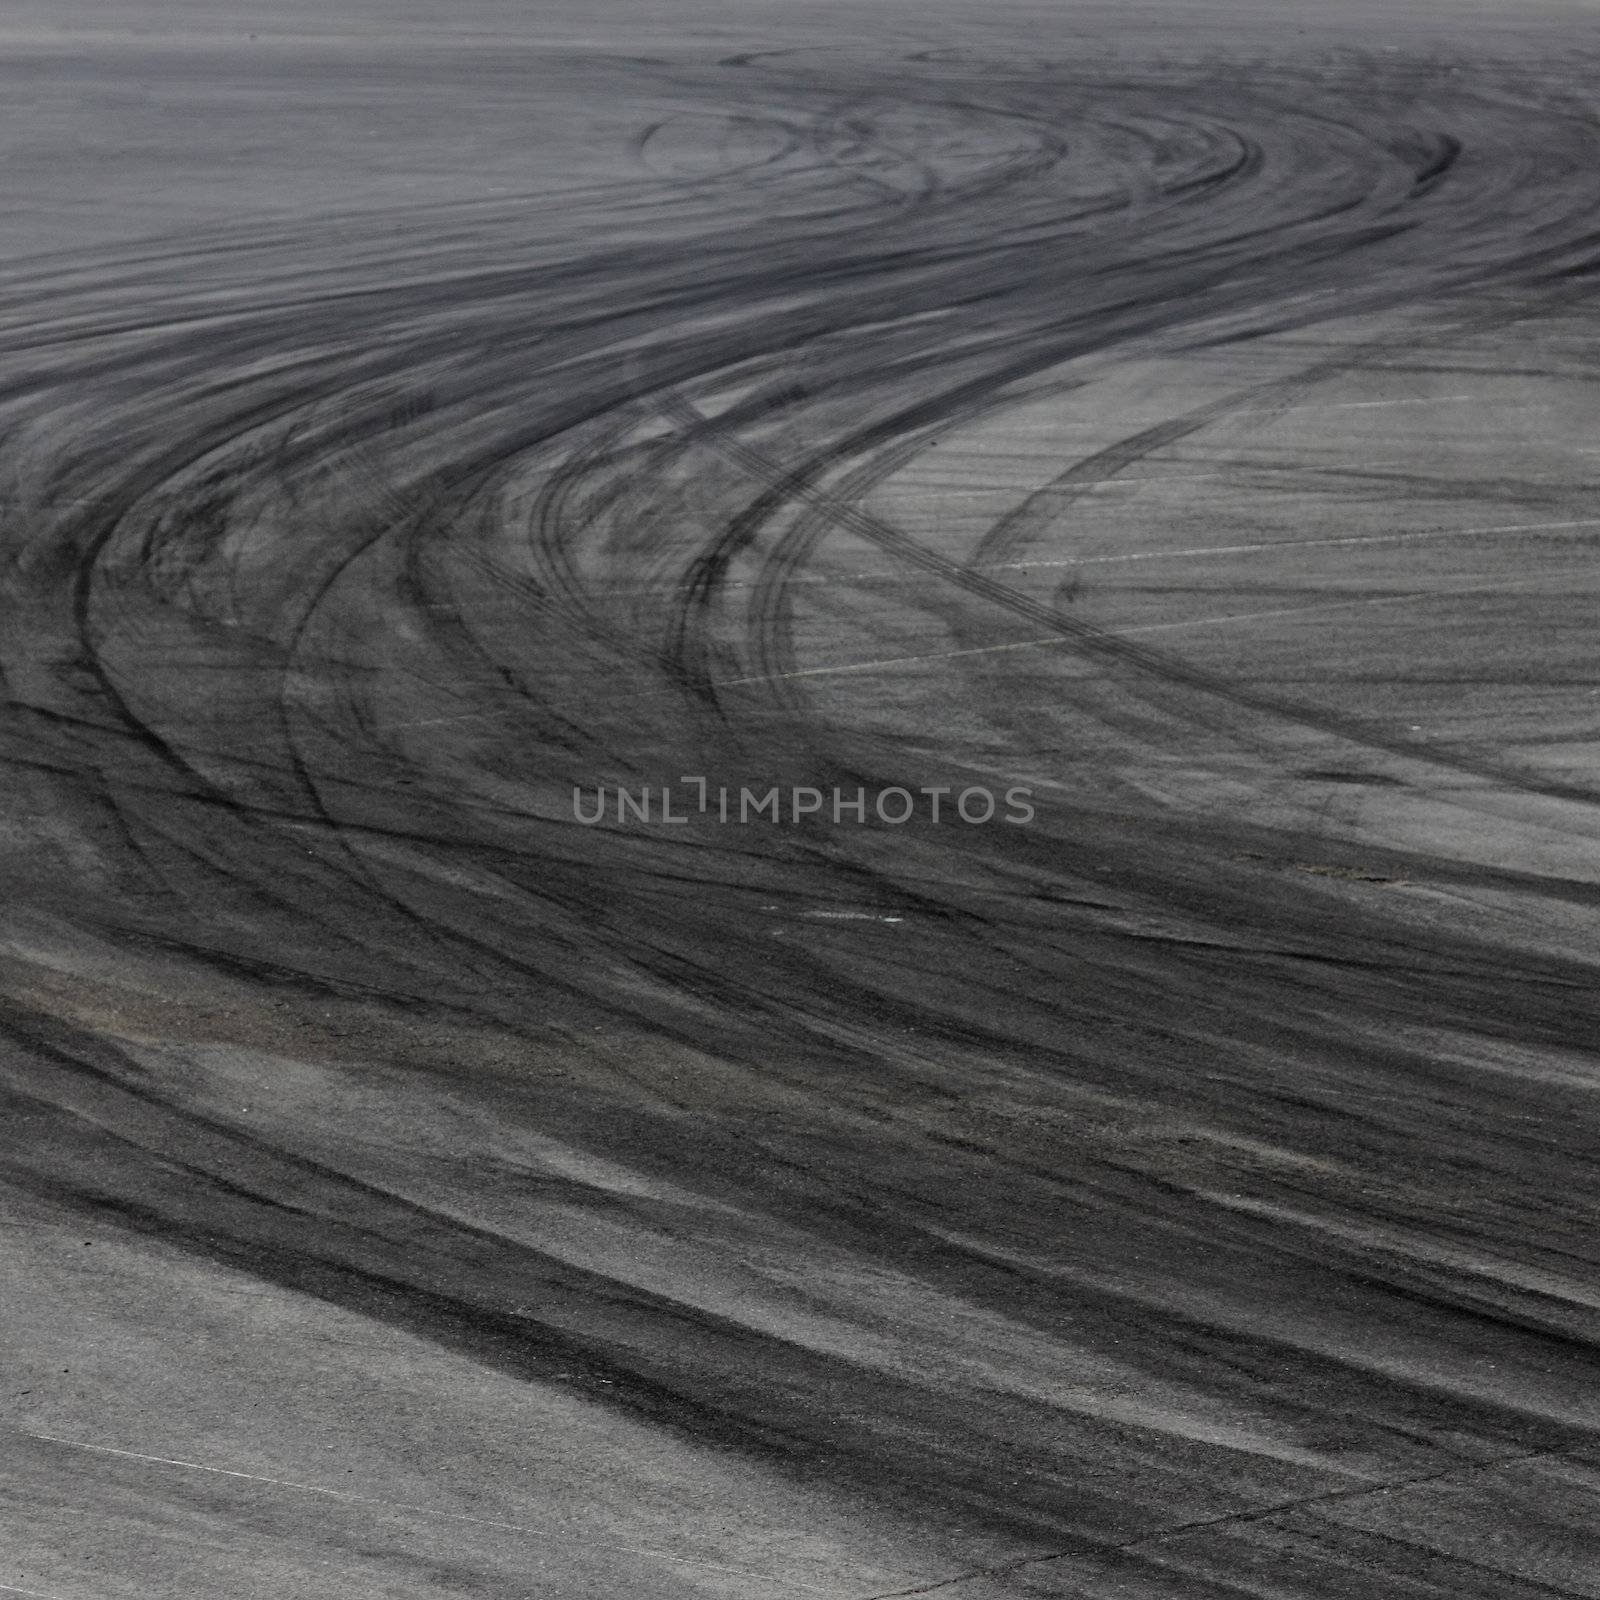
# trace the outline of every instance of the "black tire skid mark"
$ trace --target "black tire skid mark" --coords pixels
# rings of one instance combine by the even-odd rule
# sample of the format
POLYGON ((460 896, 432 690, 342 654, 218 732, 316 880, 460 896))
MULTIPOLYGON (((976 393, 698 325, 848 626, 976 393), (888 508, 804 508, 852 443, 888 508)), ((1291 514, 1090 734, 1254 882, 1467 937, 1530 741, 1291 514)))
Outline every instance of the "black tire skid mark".
MULTIPOLYGON (((1225 165, 1216 172, 1194 182, 1209 184, 1213 178, 1222 181, 1240 172, 1252 172, 1258 168, 1260 159, 1259 150, 1237 137, 1238 153, 1233 162, 1225 165)), ((698 586, 694 591, 695 602, 703 611, 718 578, 726 569, 727 547, 723 552, 713 558, 697 577, 698 586)), ((732 542, 732 548, 737 548, 750 538, 749 523, 742 524, 742 531, 732 542)), ((1178 192, 1182 192, 1186 185, 1176 185, 1178 192)), ((699 677, 704 678, 705 674, 702 666, 699 677)))
MULTIPOLYGON (((978 569, 1017 563, 1024 550, 1070 513, 1083 491, 1113 481, 1130 467, 1183 440, 1235 417, 1243 409, 1275 416, 1285 414, 1323 382, 1374 366, 1391 367, 1395 352, 1395 334, 1343 348, 1339 354, 1281 378, 1268 381, 1155 424, 1076 461, 992 524, 967 564, 978 569)), ((1500 330, 1524 316, 1497 307, 1469 308, 1440 333, 1413 335, 1404 348, 1417 352, 1449 346, 1462 339, 1500 330)), ((1194 724, 1245 742, 1261 753, 1271 748, 1269 738, 1235 722, 1231 725, 1182 701, 1184 717, 1194 724)), ((1518 788, 1526 781, 1503 764, 1491 775, 1518 788)), ((971 643, 976 636, 970 624, 954 633, 958 644, 971 643)))
MULTIPOLYGON (((22 1035, 26 1048, 93 1086, 72 1094, 35 1101, 82 1119, 87 1097, 90 1123, 113 1122, 125 1131, 112 1137, 123 1159, 101 1162, 101 1176, 83 1183, 45 1178, 41 1194, 301 1292, 403 1327, 524 1378, 566 1381, 628 1412, 799 1471, 845 1469, 853 1485, 881 1449, 871 1437, 841 1440, 836 1419, 817 1420, 804 1395, 819 1380, 835 1393, 863 1380, 849 1362, 791 1346, 714 1316, 598 1276, 249 1137, 221 1123, 167 1106, 124 1079, 40 1037, 22 1035), (141 1166, 152 1156, 172 1175, 166 1183, 133 1173, 135 1192, 182 1184, 181 1216, 105 1187, 130 1155, 141 1166), (543 1318, 522 1307, 510 1316, 495 1302, 526 1294, 531 1279, 548 1294, 543 1318), (111 1114, 107 1104, 131 1095, 139 1106, 111 1114), (607 1317, 598 1336, 583 1331, 599 1311, 607 1317), (793 1380, 772 1376, 798 1361, 793 1380), (693 1335, 693 1356, 682 1351, 683 1335, 693 1335)), ((977 1476, 889 1470, 867 1492, 894 1500, 907 1491, 980 1519, 987 1529, 1036 1537, 1068 1531, 1058 1519, 1061 1479, 1036 1485, 1019 1503, 984 1490, 1004 1442, 1005 1408, 999 1405, 981 1439, 946 1438, 932 1456, 982 1453, 990 1472, 977 1476)), ((889 1421, 921 1430, 916 1389, 874 1373, 875 1425, 889 1421)), ((1023 1440, 1038 1476, 1040 1436, 1023 1440)))
MULTIPOLYGON (((554 1384, 702 1445, 713 1442, 802 1481, 828 1481, 893 1507, 939 1505, 975 1530, 1040 1541, 1070 1531, 1053 1502, 1065 1483, 1039 1487, 1022 1502, 996 1491, 982 1471, 938 1471, 940 1460, 1022 1453, 991 1421, 981 1435, 943 1438, 926 1432, 917 1385, 796 1344, 583 1268, 370 1185, 127 1089, 94 1095, 121 1124, 149 1131, 115 1135, 55 1095, 12 1086, 13 1114, 65 1123, 68 1139, 99 1149, 98 1162, 68 1162, 82 1177, 61 1176, 24 1153, 5 1163, 41 1198, 303 1295, 378 1320, 525 1381, 554 1384), (924 1432, 924 1466, 908 1455, 885 1464, 880 1428, 924 1432), (817 1414, 811 1399, 817 1389, 858 1398, 853 1426, 817 1414), (506 1303, 531 1297, 537 1308, 506 1303)), ((59 1070, 71 1059, 60 1049, 30 1038, 24 1047, 59 1070)))
MULTIPOLYGON (((227 791, 209 780, 178 748, 137 721, 127 707, 118 705, 115 709, 124 715, 123 727, 136 744, 147 750, 156 749, 167 766, 179 774, 217 809, 236 821, 247 818, 256 823, 266 820, 269 827, 273 825, 258 808, 241 806, 227 791)), ((350 945, 349 916, 330 910, 319 913, 311 909, 318 904, 319 897, 307 894, 292 898, 258 885, 266 903, 300 915, 309 914, 314 922, 321 922, 340 943, 350 945)), ((106 542, 115 537, 128 508, 142 497, 138 494, 129 494, 120 507, 107 505, 97 537, 106 542)), ((298 830, 308 820, 317 820, 319 803, 314 790, 302 787, 301 792, 310 802, 309 810, 285 811, 281 806, 273 808, 298 830)), ((359 856, 353 857, 323 810, 321 815, 326 837, 345 857, 347 865, 354 865, 358 873, 363 869, 359 856)), ((85 604, 96 552, 92 547, 78 568, 78 591, 85 604)), ((189 846, 181 845, 163 828, 167 843, 182 850, 198 863, 204 859, 189 846)), ((149 860, 130 821, 126 838, 136 851, 149 860)), ((107 790, 113 805, 122 806, 117 793, 106 780, 107 790)), ((166 882, 166 876, 155 862, 149 861, 150 869, 166 882)), ((388 898, 374 880, 368 884, 383 900, 388 898)), ((276 763, 262 769, 281 776, 283 771, 276 763)), ((158 471, 151 483, 167 482, 167 476, 158 471)), ((336 580, 338 570, 336 566, 329 582, 336 580)), ((98 687, 103 674, 95 673, 98 687)), ((421 931, 432 936, 424 923, 421 931)), ((378 538, 388 530, 380 527, 378 538)), ((217 442, 213 439, 207 442, 208 448, 217 442)), ((215 863, 207 862, 209 870, 215 863)), ((235 870, 242 864, 236 861, 235 870)))
MULTIPOLYGON (((140 719, 118 689, 95 644, 93 614, 98 562, 116 537, 128 510, 183 470, 227 445, 237 432, 247 432, 251 425, 268 425, 297 409, 305 397, 297 396, 289 402, 269 401, 245 419, 246 427, 239 429, 235 418, 222 424, 196 446, 186 444, 145 470, 118 498, 96 508, 90 518, 73 518, 67 537, 78 544, 71 596, 78 668, 87 676, 97 699, 132 745, 177 777, 180 794, 194 788, 228 808, 231 814, 240 815, 235 800, 215 784, 176 747, 140 719)), ((98 786, 103 797, 121 814, 122 803, 114 780, 103 769, 98 786)), ((138 856, 144 858, 137 831, 124 815, 125 837, 138 856)), ((158 880, 163 875, 148 862, 158 880)))
MULTIPOLYGON (((313 834, 332 846, 333 860, 322 859, 313 865, 313 872, 331 875, 331 882, 347 883, 353 878, 363 880, 381 904, 388 900, 381 886, 331 823, 314 785, 306 782, 289 729, 279 723, 280 744, 287 757, 287 768, 282 762, 258 763, 256 769, 290 781, 289 795, 298 795, 304 805, 293 806, 286 795, 274 808, 293 832, 288 836, 302 842, 306 839, 305 824, 313 824, 313 834)), ((187 752, 142 724, 175 766, 228 815, 275 833, 280 826, 254 808, 240 803, 226 787, 208 778, 187 752)), ((274 886, 256 885, 264 901, 293 914, 317 903, 316 895, 286 896, 274 886)), ((330 909, 313 915, 339 943, 352 944, 347 918, 330 909)), ((194 848, 179 841, 171 830, 158 822, 155 826, 167 844, 216 873, 217 864, 202 857, 194 848)), ((274 663, 280 684, 293 664, 295 638, 291 636, 288 653, 274 663)), ((378 531, 358 543, 355 553, 341 557, 341 562, 358 559, 361 551, 388 531, 381 523, 378 531)), ((187 895, 168 879, 174 898, 193 900, 192 885, 187 895)), ((324 583, 335 583, 342 565, 336 563, 324 583)), ((93 573, 92 557, 79 572, 93 573)), ((432 935, 425 926, 415 929, 425 939, 432 935)), ((423 970, 414 962, 406 963, 415 971, 423 970)))
MULTIPOLYGON (((786 1413, 785 1383, 770 1384, 770 1374, 797 1353, 714 1316, 611 1282, 306 1159, 267 1146, 228 1126, 167 1105, 102 1044, 50 1039, 11 1025, 28 1054, 51 1062, 49 1095, 38 1101, 27 1073, 14 1088, 37 1105, 124 1130, 114 1138, 125 1160, 104 1162, 96 1181, 45 1180, 50 1197, 298 1290, 401 1326, 524 1377, 577 1383, 611 1405, 795 1468, 817 1455, 816 1419, 801 1406, 799 1433, 786 1413), (141 1165, 152 1155, 182 1184, 188 1221, 121 1193, 115 1179, 129 1154, 141 1165), (705 1394, 708 1367, 714 1389, 750 1367, 769 1376, 755 1416, 743 1421, 755 1395, 705 1394), (544 1319, 524 1308, 509 1316, 499 1304, 509 1292, 525 1297, 532 1269, 550 1295, 544 1319), (692 1330, 695 1352, 685 1372, 673 1324, 692 1330), (598 1307, 617 1318, 586 1334, 598 1307), (137 1107, 116 1108, 131 1095, 137 1107)), ((990 1495, 967 1496, 967 1481, 918 1481, 887 1473, 891 1498, 908 1488, 989 1520, 999 1503, 990 1495)), ((1012 1507, 1001 1526, 1034 1535, 1059 1529, 1031 1493, 1032 1507, 1012 1507)), ((832 1419, 821 1466, 862 1468, 874 1449, 841 1444, 832 1419)), ((852 1381, 849 1365, 809 1352, 799 1356, 810 1384, 832 1368, 831 1388, 852 1381)), ((1513 1410, 1500 1425, 1528 1426, 1513 1410)), ((149 1183, 135 1175, 135 1194, 149 1183)))
POLYGON ((675 187, 716 186, 736 177, 747 181, 760 169, 778 166, 803 149, 804 137, 790 122, 779 118, 741 113, 731 113, 715 118, 725 139, 730 128, 753 135, 772 135, 776 147, 764 155, 750 156, 742 160, 722 160, 712 172, 698 175, 675 172, 659 163, 651 154, 654 145, 681 123, 713 120, 710 114, 675 116, 652 122, 634 136, 631 146, 635 158, 655 180, 675 187))
MULTIPOLYGON (((431 920, 380 879, 361 853, 346 841, 344 821, 323 802, 314 769, 294 752, 294 771, 304 782, 307 799, 333 844, 345 854, 356 876, 376 897, 437 946, 447 944, 511 969, 520 977, 547 982, 547 971, 516 956, 519 942, 513 937, 492 938, 466 932, 457 922, 441 922, 437 903, 431 920)), ((714 962, 702 957, 689 959, 666 944, 636 934, 627 942, 628 958, 668 988, 705 997, 715 995, 733 1014, 758 1019, 770 1011, 763 989, 731 981, 714 962)), ((523 898, 560 909, 576 924, 593 917, 590 891, 576 885, 562 891, 548 877, 536 887, 521 878, 508 880, 523 898)), ((328 575, 323 587, 306 608, 302 628, 350 569, 343 564, 328 575)), ((385 528, 348 557, 358 562, 389 529, 385 528)), ((862 987, 856 998, 861 1005, 873 999, 871 988, 862 987)), ((552 933, 547 928, 540 936, 548 944, 552 933)), ((486 981, 489 974, 481 967, 473 968, 486 981)))
MULTIPOLYGON (((1468 1016, 1474 1015, 1472 1009, 1466 1002, 1466 990, 1463 988, 1456 991, 1460 997, 1456 1003, 1460 1005, 1464 1014, 1468 1016)), ((852 996, 848 998, 854 1003, 855 997, 852 996)), ((828 514, 831 515, 831 509, 828 514)))
MULTIPOLYGON (((722 439, 722 448, 769 489, 759 504, 763 516, 788 498, 827 508, 834 522, 907 563, 1060 636, 1086 657, 1137 670, 1171 686, 1217 699, 1242 711, 1258 713, 1368 749, 1503 784, 1527 793, 1586 806, 1600 805, 1600 793, 1589 786, 1519 770, 1506 764, 1403 738, 1362 719, 1302 704, 1243 686, 1184 660, 1066 615, 981 572, 965 568, 913 540, 877 516, 836 500, 815 485, 815 473, 786 472, 720 431, 715 423, 680 403, 669 407, 686 426, 697 427, 722 439)), ((741 546, 749 538, 754 518, 738 523, 735 537, 741 546)), ((710 683, 689 673, 685 679, 705 695, 713 693, 710 683)))

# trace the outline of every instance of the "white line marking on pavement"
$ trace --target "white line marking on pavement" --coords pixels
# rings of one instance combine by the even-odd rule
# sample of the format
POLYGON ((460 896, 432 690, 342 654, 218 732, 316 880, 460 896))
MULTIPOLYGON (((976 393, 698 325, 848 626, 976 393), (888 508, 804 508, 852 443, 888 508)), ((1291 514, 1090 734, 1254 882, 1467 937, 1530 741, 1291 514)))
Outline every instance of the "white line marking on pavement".
POLYGON ((1346 409, 1361 409, 1463 402, 1481 399, 1486 397, 1470 394, 1404 398, 1364 401, 1328 402, 1311 405, 1299 405, 1289 404, 1283 407, 1249 407, 1230 412, 1229 416, 1256 414, 1282 411, 1286 415, 1307 412, 1346 409))
POLYGON ((1081 565, 1123 563, 1152 560, 1202 557, 1281 550, 1287 551, 1317 547, 1394 543, 1418 540, 1465 538, 1476 536, 1600 527, 1600 517, 1562 521, 1500 525, 1467 528, 1411 530, 1388 534, 1357 535, 1301 540, 1280 540, 1236 545, 1148 551, 1043 561, 1023 561, 1000 564, 983 570, 1013 570, 1048 569, 1081 565))
POLYGON ((191 1471, 207 1473, 368 1506, 529 1535, 544 1540, 597 1546, 691 1567, 761 1580, 767 1583, 818 1594, 836 1594, 834 1589, 825 1589, 756 1569, 736 1567, 670 1554, 660 1550, 616 1544, 572 1534, 559 1534, 519 1524, 391 1501, 330 1488, 118 1448, 18 1429, 27 1437, 70 1448, 191 1471))
MULTIPOLYGON (((1071 480, 1041 486, 1042 491, 1069 494, 1127 486, 1182 484, 1198 481, 1213 481, 1237 476, 1264 469, 1240 468, 1231 472, 1181 473, 1136 476, 1115 476, 1078 482, 1071 480)), ((1003 484, 974 482, 968 477, 962 476, 951 479, 961 487, 953 492, 951 484, 922 482, 917 485, 919 490, 936 489, 939 493, 958 492, 986 495, 1011 491, 1003 484)))
POLYGON ((837 920, 857 920, 874 921, 891 924, 897 924, 903 921, 902 917, 862 911, 843 911, 813 910, 800 913, 804 917, 816 919, 837 920))
POLYGON ((1064 635, 1054 634, 1048 637, 994 645, 805 669, 779 674, 761 674, 725 680, 716 680, 712 687, 727 687, 798 678, 854 672, 968 656, 990 654, 1071 642, 1064 635))
MULTIPOLYGON (((1139 635, 1224 624, 1232 622, 1331 612, 1348 609, 1419 602, 1471 593, 1487 587, 1476 580, 1469 585, 1298 606, 1137 625, 1103 632, 1108 642, 1139 635)), ((1072 644, 1070 636, 1054 635, 996 645, 798 670, 793 672, 717 681, 716 687, 865 671, 970 656, 1072 644)), ((1493 592, 1533 586, 1572 575, 1563 573, 1493 584, 1493 592)))

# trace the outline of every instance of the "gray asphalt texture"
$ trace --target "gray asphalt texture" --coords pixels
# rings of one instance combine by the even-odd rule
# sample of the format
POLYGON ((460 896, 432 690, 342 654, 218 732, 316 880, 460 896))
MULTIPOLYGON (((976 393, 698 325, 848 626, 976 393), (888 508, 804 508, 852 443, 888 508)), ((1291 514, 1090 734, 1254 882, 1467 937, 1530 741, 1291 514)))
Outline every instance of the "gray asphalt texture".
POLYGON ((270 23, 175 0, 104 16, 16 6, 0 48, 0 1592, 74 1600, 517 1597, 1205 1600, 1527 1600, 1600 1595, 1600 938, 1600 403, 1600 38, 1581 7, 1215 5, 584 8, 281 6, 270 23), (868 816, 575 820, 573 796, 676 785, 864 793, 868 816), (877 820, 871 796, 920 788, 1029 790, 1030 821, 877 820))

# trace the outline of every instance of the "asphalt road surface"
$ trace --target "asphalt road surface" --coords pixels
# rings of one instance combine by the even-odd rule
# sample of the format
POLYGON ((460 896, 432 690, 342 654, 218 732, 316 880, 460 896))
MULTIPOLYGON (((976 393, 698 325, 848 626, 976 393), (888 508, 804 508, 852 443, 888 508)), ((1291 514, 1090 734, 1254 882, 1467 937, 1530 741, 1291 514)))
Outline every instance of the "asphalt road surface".
POLYGON ((20 4, 0 31, 0 1592, 66 1600, 434 1600, 462 1596, 883 1600, 1529 1600, 1600 1595, 1600 653, 1600 35, 1577 6, 1275 6, 715 8, 279 6, 269 21, 172 0, 98 16, 20 4))

